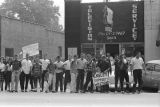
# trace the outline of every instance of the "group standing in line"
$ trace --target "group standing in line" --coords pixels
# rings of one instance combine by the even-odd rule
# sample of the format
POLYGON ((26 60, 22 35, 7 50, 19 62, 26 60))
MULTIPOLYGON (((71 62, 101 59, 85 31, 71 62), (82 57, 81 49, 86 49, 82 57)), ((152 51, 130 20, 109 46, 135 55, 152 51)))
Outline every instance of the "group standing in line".
MULTIPOLYGON (((66 92, 66 91, 68 87, 66 86, 70 86, 70 93, 83 93, 90 92, 92 93, 96 91, 103 93, 108 93, 109 91, 109 85, 108 83, 99 87, 95 87, 93 82, 93 78, 96 73, 98 72, 109 77, 112 73, 112 66, 109 53, 108 52, 106 56, 104 55, 103 54, 100 58, 96 58, 90 55, 91 54, 86 54, 86 55, 82 53, 79 59, 77 55, 71 56, 69 56, 67 60, 63 62, 60 56, 57 56, 55 61, 52 59, 47 59, 47 55, 44 55, 43 59, 39 59, 39 57, 35 57, 35 58, 29 56, 29 54, 26 54, 26 58, 22 60, 18 60, 18 55, 14 55, 14 59, 8 58, 1 58, 0 67, 0 88, 2 92, 3 90, 3 84, 5 81, 5 90, 11 92, 18 92, 19 90, 19 84, 20 82, 20 86, 21 92, 29 92, 27 91, 37 92, 40 86, 40 92, 47 92, 45 93, 51 92, 55 93, 59 91, 60 88, 60 92, 66 92), (28 89, 28 85, 30 82, 31 90, 28 89)), ((136 56, 132 58, 130 62, 127 60, 125 55, 115 55, 114 59, 115 71, 114 73, 115 77, 115 92, 116 94, 119 90, 118 86, 118 82, 120 82, 120 92, 125 93, 129 93, 131 88, 130 85, 128 71, 129 65, 132 72, 134 80, 134 82, 132 90, 133 93, 137 92, 140 93, 142 89, 142 71, 144 68, 144 62, 142 58, 141 57, 141 53, 137 52, 136 56), (138 82, 138 88, 136 88, 137 84, 138 82), (126 88, 124 88, 124 83, 126 86, 126 88), (137 91, 135 90, 138 89, 137 91)))

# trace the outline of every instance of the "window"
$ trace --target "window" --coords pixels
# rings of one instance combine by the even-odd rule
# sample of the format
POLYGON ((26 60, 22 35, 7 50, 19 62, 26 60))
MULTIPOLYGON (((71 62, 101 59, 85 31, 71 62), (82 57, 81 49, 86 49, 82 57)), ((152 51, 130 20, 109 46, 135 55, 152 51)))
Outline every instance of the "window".
POLYGON ((42 59, 42 50, 39 50, 39 58, 42 59))
POLYGON ((62 57, 62 47, 60 45, 58 48, 58 55, 62 57))
POLYGON ((149 71, 153 71, 154 69, 154 65, 152 64, 146 64, 146 70, 149 71))
POLYGON ((160 72, 160 65, 155 65, 155 70, 156 72, 160 72))
POLYGON ((8 57, 14 57, 14 49, 12 48, 5 48, 5 56, 8 57))

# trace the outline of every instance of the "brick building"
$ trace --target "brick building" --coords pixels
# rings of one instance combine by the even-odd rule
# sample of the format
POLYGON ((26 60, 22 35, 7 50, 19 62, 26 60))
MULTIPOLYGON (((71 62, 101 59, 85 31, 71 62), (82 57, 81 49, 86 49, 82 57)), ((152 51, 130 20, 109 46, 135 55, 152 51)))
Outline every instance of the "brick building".
POLYGON ((48 58, 52 58, 57 56, 59 55, 63 57, 64 57, 64 33, 55 31, 52 31, 48 29, 44 26, 28 22, 18 20, 6 17, 1 16, 0 19, 0 52, 1 56, 8 56, 13 57, 14 54, 18 54, 22 51, 22 47, 24 47, 24 46, 36 43, 39 43, 39 47, 40 53, 41 55, 46 54, 47 54, 48 58))

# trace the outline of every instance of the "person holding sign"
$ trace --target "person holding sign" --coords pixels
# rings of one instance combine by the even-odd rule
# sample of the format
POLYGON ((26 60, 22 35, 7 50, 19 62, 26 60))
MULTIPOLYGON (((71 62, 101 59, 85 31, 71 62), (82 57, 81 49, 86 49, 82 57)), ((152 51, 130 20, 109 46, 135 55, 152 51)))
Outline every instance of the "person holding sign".
MULTIPOLYGON (((106 61, 106 56, 102 56, 100 60, 98 62, 97 66, 100 68, 101 72, 104 76, 108 76, 108 75, 110 71, 111 65, 109 61, 107 59, 106 61)), ((101 86, 101 92, 103 93, 107 92, 108 94, 109 88, 109 84, 108 83, 106 84, 101 86)))
POLYGON ((93 72, 94 72, 96 68, 96 64, 92 61, 92 57, 89 53, 87 56, 87 61, 85 70, 87 73, 86 82, 84 86, 84 94, 86 92, 89 82, 91 82, 91 88, 90 92, 93 93, 93 80, 92 75, 93 77, 93 72))

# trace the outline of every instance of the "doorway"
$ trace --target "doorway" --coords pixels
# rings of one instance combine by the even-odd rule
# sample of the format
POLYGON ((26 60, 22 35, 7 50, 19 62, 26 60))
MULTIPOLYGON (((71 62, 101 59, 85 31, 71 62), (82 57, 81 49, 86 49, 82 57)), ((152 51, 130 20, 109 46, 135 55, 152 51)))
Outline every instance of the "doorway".
POLYGON ((106 44, 105 48, 106 46, 106 53, 110 53, 113 58, 116 54, 119 54, 119 44, 106 44))

